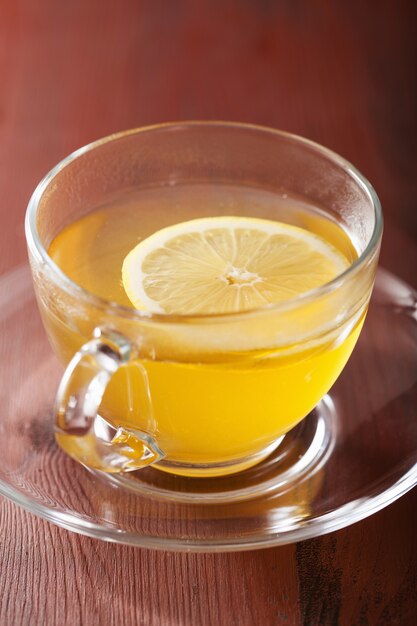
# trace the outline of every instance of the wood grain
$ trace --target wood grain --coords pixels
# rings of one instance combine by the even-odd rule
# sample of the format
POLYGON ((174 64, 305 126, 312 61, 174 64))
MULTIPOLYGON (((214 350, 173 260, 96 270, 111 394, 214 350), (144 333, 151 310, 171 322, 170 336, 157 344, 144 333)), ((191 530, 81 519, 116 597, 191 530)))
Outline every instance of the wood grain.
MULTIPOLYGON (((23 217, 29 196, 42 175, 70 151, 91 140, 119 129, 175 119, 229 119, 270 125, 308 136, 338 151, 357 165, 377 188, 386 214, 382 264, 416 286, 417 261, 416 70, 415 4, 406 1, 377 3, 307 0, 176 0, 122 0, 116 3, 105 0, 58 2, 51 0, 0 0, 0 273, 25 260, 23 217)), ((325 537, 282 548, 242 554, 198 555, 160 553, 107 544, 66 532, 22 511, 4 499, 0 499, 0 625, 89 625, 137 624, 161 626, 240 625, 414 624, 417 615, 416 586, 416 496, 415 491, 366 521, 325 537)))

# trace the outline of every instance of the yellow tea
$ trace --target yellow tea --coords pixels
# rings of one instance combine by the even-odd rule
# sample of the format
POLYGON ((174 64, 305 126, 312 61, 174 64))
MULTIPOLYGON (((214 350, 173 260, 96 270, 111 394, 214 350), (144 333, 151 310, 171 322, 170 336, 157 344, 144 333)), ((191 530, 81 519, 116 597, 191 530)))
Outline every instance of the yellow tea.
MULTIPOLYGON (((277 332, 271 332, 269 342, 254 341, 249 324, 242 333, 237 319, 234 332, 218 343, 215 335, 195 334, 193 322, 173 323, 169 331, 152 333, 151 324, 144 323, 137 361, 121 368, 114 376, 106 391, 100 411, 101 415, 116 426, 135 428, 152 433, 167 459, 156 466, 167 471, 192 475, 218 475, 250 466, 284 434, 308 414, 333 384, 347 361, 359 335, 367 304, 328 327, 324 303, 306 306, 301 323, 315 319, 316 335, 284 341, 277 332)), ((251 187, 207 184, 184 184, 143 189, 116 199, 64 227, 50 244, 49 254, 63 272, 84 289, 109 301, 132 308, 132 301, 146 313, 146 302, 153 302, 175 286, 180 270, 170 271, 170 258, 165 255, 161 276, 148 282, 147 295, 135 302, 135 280, 129 289, 129 276, 122 275, 125 261, 136 247, 139 252, 130 259, 134 262, 144 255, 141 242, 156 241, 162 228, 173 227, 165 232, 184 235, 182 223, 198 218, 206 225, 204 218, 225 218, 215 224, 249 223, 245 218, 252 218, 272 232, 278 239, 294 231, 301 240, 313 241, 334 263, 333 275, 318 272, 316 278, 311 264, 305 266, 301 276, 286 275, 281 287, 288 295, 272 302, 289 299, 299 293, 299 280, 305 281, 307 291, 343 272, 357 257, 356 247, 340 224, 301 199, 251 187), (167 278, 161 288, 162 273, 167 278)), ((249 258, 225 274, 223 283, 240 287, 239 300, 218 311, 212 303, 205 308, 201 296, 193 297, 190 285, 183 309, 171 308, 172 297, 168 293, 164 307, 153 311, 174 314, 200 314, 233 313, 252 308, 244 303, 253 301, 245 294, 259 292, 258 306, 268 304, 256 273, 248 270, 249 258)), ((72 310, 64 311, 69 304, 62 300, 41 309, 51 342, 65 364, 87 339, 85 321, 72 310)), ((196 262, 185 258, 183 268, 195 268, 196 262)), ((93 306, 88 321, 95 326, 93 306)), ((257 334, 260 328, 253 322, 257 334)), ((199 289, 198 276, 194 283, 199 289)), ((262 330, 268 336, 268 327, 262 330)))

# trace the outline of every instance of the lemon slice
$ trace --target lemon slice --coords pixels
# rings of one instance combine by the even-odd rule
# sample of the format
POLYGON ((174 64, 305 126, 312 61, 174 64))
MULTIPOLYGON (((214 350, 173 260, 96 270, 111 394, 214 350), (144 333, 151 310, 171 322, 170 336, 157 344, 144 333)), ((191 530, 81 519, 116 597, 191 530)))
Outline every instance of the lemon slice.
POLYGON ((213 217, 187 221, 160 230, 138 244, 125 258, 122 270, 122 279, 125 290, 134 307, 152 312, 176 314, 205 314, 237 312, 284 301, 324 284, 334 278, 348 267, 349 262, 339 251, 319 236, 303 229, 279 222, 261 219, 238 217, 213 217))

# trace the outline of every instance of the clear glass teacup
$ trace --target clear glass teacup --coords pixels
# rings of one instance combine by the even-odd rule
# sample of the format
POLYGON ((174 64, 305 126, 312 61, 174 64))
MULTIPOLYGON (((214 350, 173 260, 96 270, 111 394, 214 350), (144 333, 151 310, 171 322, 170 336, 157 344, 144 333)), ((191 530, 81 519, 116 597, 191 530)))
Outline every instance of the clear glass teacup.
POLYGON ((241 471, 261 461, 277 447, 285 434, 308 415, 337 379, 351 353, 361 331, 373 287, 382 232, 382 217, 378 198, 369 183, 353 166, 332 152, 303 138, 266 128, 223 122, 192 122, 154 126, 116 134, 86 146, 66 158, 43 179, 30 200, 26 220, 26 233, 35 288, 43 323, 54 351, 66 369, 56 396, 56 440, 69 455, 87 467, 109 473, 128 472, 152 464, 158 469, 188 476, 218 476, 241 471), (206 215, 244 215, 279 220, 302 227, 352 251, 349 267, 328 283, 278 304, 228 314, 171 314, 143 312, 116 301, 68 275, 49 250, 61 231, 73 223, 81 224, 99 208, 112 207, 113 216, 133 202, 138 220, 148 232, 190 217, 206 215))

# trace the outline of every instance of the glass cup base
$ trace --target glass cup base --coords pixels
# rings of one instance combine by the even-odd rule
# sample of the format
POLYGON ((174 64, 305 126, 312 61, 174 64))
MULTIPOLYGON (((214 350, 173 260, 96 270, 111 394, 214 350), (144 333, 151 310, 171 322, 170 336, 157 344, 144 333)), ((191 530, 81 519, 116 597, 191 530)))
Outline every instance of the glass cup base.
POLYGON ((149 497, 183 503, 192 502, 202 504, 208 503, 217 504, 243 501, 270 494, 283 493, 292 488, 301 480, 311 485, 315 475, 326 462, 334 447, 338 419, 335 406, 330 396, 326 396, 310 414, 300 424, 262 451, 231 466, 226 464, 215 467, 192 466, 185 468, 166 461, 160 462, 155 466, 124 474, 107 474, 95 471, 94 473, 120 488, 149 497), (187 472, 196 471, 195 476, 180 476, 181 471, 187 472), (216 476, 207 477, 207 471, 215 473, 216 469, 220 473, 216 476), (220 472, 228 472, 223 477, 220 472))
POLYGON ((284 436, 281 437, 265 448, 253 454, 240 459, 219 463, 202 464, 180 463, 163 459, 157 463, 153 464, 153 467, 164 472, 181 476, 199 478, 211 478, 234 474, 247 470, 261 462, 274 452, 283 440, 284 436))

